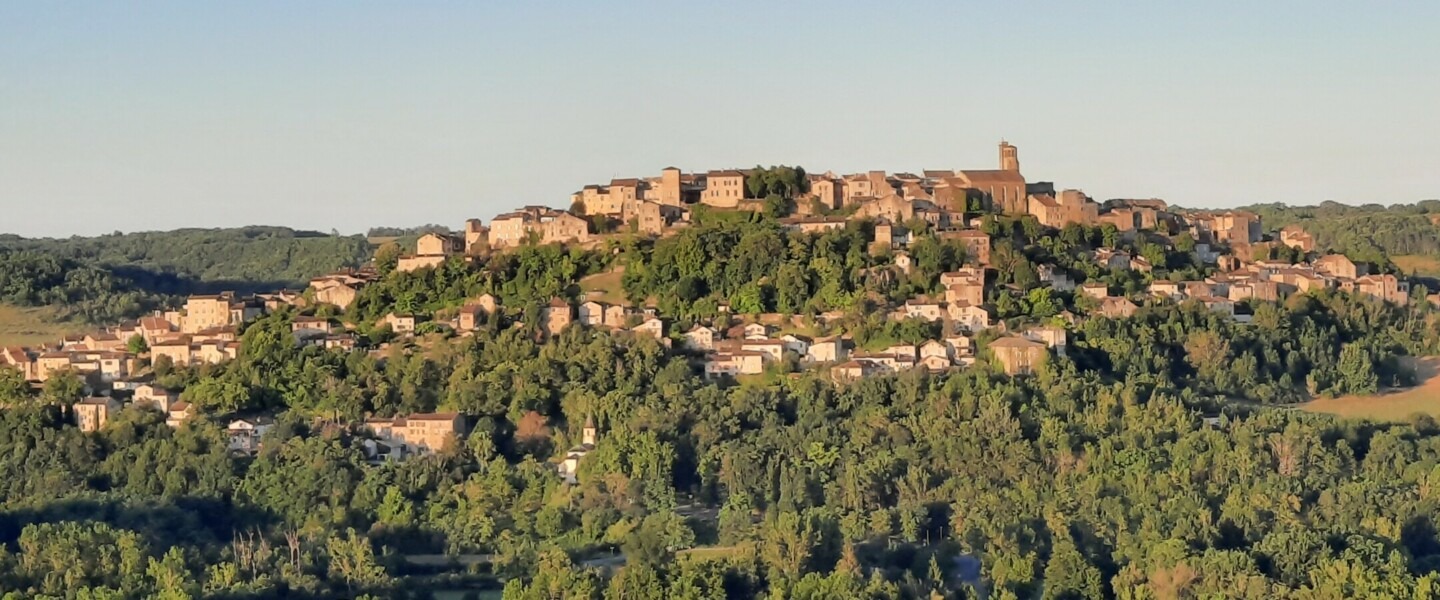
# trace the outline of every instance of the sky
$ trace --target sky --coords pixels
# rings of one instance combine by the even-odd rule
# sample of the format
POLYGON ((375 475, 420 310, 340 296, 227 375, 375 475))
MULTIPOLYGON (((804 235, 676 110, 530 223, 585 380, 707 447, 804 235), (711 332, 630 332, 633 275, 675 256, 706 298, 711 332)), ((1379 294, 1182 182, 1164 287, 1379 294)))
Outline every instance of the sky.
POLYGON ((1024 176, 1106 198, 1158 197, 1188 207, 1218 207, 1263 202, 1407 203, 1440 196, 1440 2, 1294 0, 1175 2, 1054 1, 730 2, 362 2, 44 2, 0 0, 0 233, 51 236, 261 224, 353 233, 375 226, 450 225, 530 203, 568 207, 570 192, 617 177, 656 176, 665 165, 691 171, 790 163, 816 173, 996 167, 1000 139, 1017 144, 1024 176))

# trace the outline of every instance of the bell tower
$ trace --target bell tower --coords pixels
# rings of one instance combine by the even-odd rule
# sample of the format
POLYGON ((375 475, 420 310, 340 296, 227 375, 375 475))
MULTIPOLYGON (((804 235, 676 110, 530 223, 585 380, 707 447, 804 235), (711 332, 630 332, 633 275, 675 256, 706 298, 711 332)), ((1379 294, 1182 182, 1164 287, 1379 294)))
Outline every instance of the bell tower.
POLYGON ((594 446, 596 442, 597 429, 594 421, 593 416, 587 416, 587 418, 582 429, 582 444, 588 446, 594 446))
POLYGON ((1019 172, 1018 149, 1013 145, 1002 139, 999 145, 1000 169, 1006 171, 1010 171, 1019 172))

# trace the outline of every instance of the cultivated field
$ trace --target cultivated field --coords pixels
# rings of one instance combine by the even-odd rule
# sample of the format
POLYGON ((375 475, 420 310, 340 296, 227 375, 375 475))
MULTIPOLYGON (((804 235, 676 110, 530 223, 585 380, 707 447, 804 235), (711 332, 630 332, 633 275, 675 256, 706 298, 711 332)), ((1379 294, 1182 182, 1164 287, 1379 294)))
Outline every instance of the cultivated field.
POLYGON ((54 343, 64 335, 81 331, 85 328, 79 324, 53 321, 55 310, 48 308, 25 308, 0 304, 0 346, 17 345, 33 346, 43 343, 54 343))
POLYGON ((1328 413, 1351 418, 1366 418, 1379 421, 1404 421, 1417 412, 1440 417, 1440 357, 1428 357, 1414 361, 1419 384, 1411 388, 1389 391, 1370 396, 1347 396, 1331 399, 1319 399, 1300 405, 1301 410, 1328 413))
POLYGON ((1440 257, 1429 255, 1397 255, 1390 258, 1403 272, 1426 276, 1440 276, 1440 257))

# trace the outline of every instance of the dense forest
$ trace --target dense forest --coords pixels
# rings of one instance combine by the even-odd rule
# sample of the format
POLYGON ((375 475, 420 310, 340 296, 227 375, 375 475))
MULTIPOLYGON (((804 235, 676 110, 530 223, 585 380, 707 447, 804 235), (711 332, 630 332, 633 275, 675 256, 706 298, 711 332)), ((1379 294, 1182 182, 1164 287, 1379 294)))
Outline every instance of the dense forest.
POLYGON ((233 290, 240 292, 272 291, 284 287, 302 287, 309 278, 346 266, 358 266, 370 258, 370 246, 363 237, 330 235, 273 227, 249 227, 232 229, 192 229, 56 239, 33 239, 0 234, 0 302, 29 306, 54 305, 66 316, 98 325, 132 317, 174 300, 176 295, 233 290))
MULTIPOLYGON (((36 398, 0 377, 0 393, 12 407, 0 414, 1 586, 25 597, 351 597, 427 597, 428 590, 504 584, 505 598, 1016 598, 1408 598, 1440 593, 1435 490, 1440 473, 1440 426, 1425 418, 1402 425, 1349 424, 1325 416, 1224 404, 1213 393, 1310 377, 1322 366, 1363 387, 1375 384, 1373 365, 1342 351, 1247 368, 1248 343, 1227 351, 1205 337, 1225 331, 1203 307, 1148 308, 1133 320, 1093 321, 1069 357, 1055 356, 1036 378, 1009 379, 984 366, 937 377, 918 371, 836 387, 813 373, 736 386, 699 379, 686 359, 649 339, 576 328, 541 343, 532 329, 495 318, 472 338, 400 347, 383 356, 296 348, 289 342, 288 311, 266 317, 247 328, 240 360, 194 370, 158 369, 160 380, 214 413, 268 407, 289 408, 255 459, 228 456, 222 429, 203 420, 172 431, 159 416, 129 408, 100 435, 82 435, 49 404, 77 391, 56 383, 36 398), (457 410, 472 416, 474 433, 441 455, 388 465, 367 465, 355 435, 326 421, 433 410, 457 410), (575 443, 584 417, 594 417, 602 432, 574 487, 562 485, 547 462, 575 443), (403 557, 443 553, 486 557, 463 574, 437 575, 403 557), (1145 342, 1147 330, 1188 332, 1188 343, 1145 342), (1216 406, 1228 406, 1215 424, 1200 418, 1216 406)), ((1322 348, 1352 348, 1323 333, 1351 319, 1394 318, 1357 299, 1338 296, 1279 306, 1260 328, 1290 331, 1322 348)), ((1397 334, 1380 331, 1359 342, 1380 346, 1397 334)), ((1425 313, 1426 337, 1435 337, 1434 314, 1425 313)))
POLYGON ((1317 247, 1333 249, 1361 261, 1383 264, 1385 255, 1421 255, 1440 256, 1440 200, 1427 200, 1418 203, 1387 206, 1372 204, 1353 206, 1330 202, 1315 206, 1288 206, 1281 204, 1269 204, 1244 207, 1260 216, 1267 229, 1279 229, 1296 223, 1313 235, 1317 247))
POLYGON ((389 341, 388 350, 347 352, 294 345, 290 323, 300 312, 287 308, 246 325, 238 360, 184 369, 154 363, 154 380, 202 408, 200 418, 174 430, 158 415, 129 407, 99 434, 81 434, 59 409, 83 394, 79 380, 63 374, 33 392, 12 371, 0 373, 0 588, 16 598, 256 598, 427 597, 444 590, 499 593, 506 599, 916 598, 1121 599, 1208 598, 1428 598, 1440 592, 1440 424, 1425 416, 1403 424, 1358 423, 1274 407, 1313 396, 1366 393, 1411 381, 1402 358, 1440 351, 1440 313, 1423 301, 1404 308, 1338 292, 1297 295, 1278 303, 1245 303, 1251 323, 1234 323, 1197 304, 1154 303, 1123 319, 1095 318, 1089 298, 1038 286, 1041 265, 1134 293, 1146 282, 1133 271, 1106 269, 1079 258, 1092 247, 1115 244, 1151 259, 1158 277, 1190 278, 1210 272, 1185 250, 1192 242, 1120 241, 1112 227, 1044 231, 1030 219, 986 219, 994 241, 989 303, 1008 329, 1090 315, 1071 328, 1069 346, 1030 377, 1004 377, 985 348, 997 332, 980 334, 977 366, 941 375, 920 369, 839 386, 790 359, 743 383, 704 379, 688 354, 644 336, 572 327, 556 337, 542 336, 536 308, 555 296, 578 299, 581 277, 623 266, 623 292, 635 302, 656 302, 678 332, 697 320, 761 312, 843 314, 815 333, 851 332, 858 345, 935 337, 925 322, 888 320, 881 307, 903 297, 939 292, 938 275, 967 262, 964 247, 917 230, 909 274, 889 269, 890 250, 869 248, 867 223, 820 234, 797 234, 759 217, 706 220, 660 241, 626 240, 591 251, 544 245, 408 273, 395 272, 390 251, 376 257, 382 276, 346 311, 310 309, 358 325, 368 345, 389 341), (358 419, 436 411, 466 414, 472 432, 438 455, 379 465, 366 460, 358 419), (226 452, 225 415, 258 412, 279 416, 257 457, 236 457, 226 452), (451 310, 486 291, 500 297, 503 309, 462 338, 442 323, 451 310), (600 427, 599 443, 580 463, 578 486, 565 485, 553 469, 590 418, 600 427), (374 321, 392 310, 432 318, 414 339, 397 338, 374 321))

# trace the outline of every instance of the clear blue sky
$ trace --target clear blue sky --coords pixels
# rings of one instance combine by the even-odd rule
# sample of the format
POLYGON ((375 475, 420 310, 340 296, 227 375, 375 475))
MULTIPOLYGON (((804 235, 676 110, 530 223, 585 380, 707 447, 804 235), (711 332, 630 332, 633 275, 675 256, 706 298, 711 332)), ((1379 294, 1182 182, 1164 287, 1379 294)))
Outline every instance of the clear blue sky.
POLYGON ((819 170, 993 168, 999 138, 1017 143, 1026 177, 1085 190, 1097 198, 1157 196, 1186 206, 1222 206, 1256 202, 1411 202, 1440 194, 1440 2, 1224 1, 1188 2, 491 2, 51 2, 0 0, 0 232, 53 235, 266 223, 355 233, 373 225, 448 224, 536 202, 565 207, 570 191, 617 176, 648 176, 671 164, 690 170, 783 163, 819 170))

